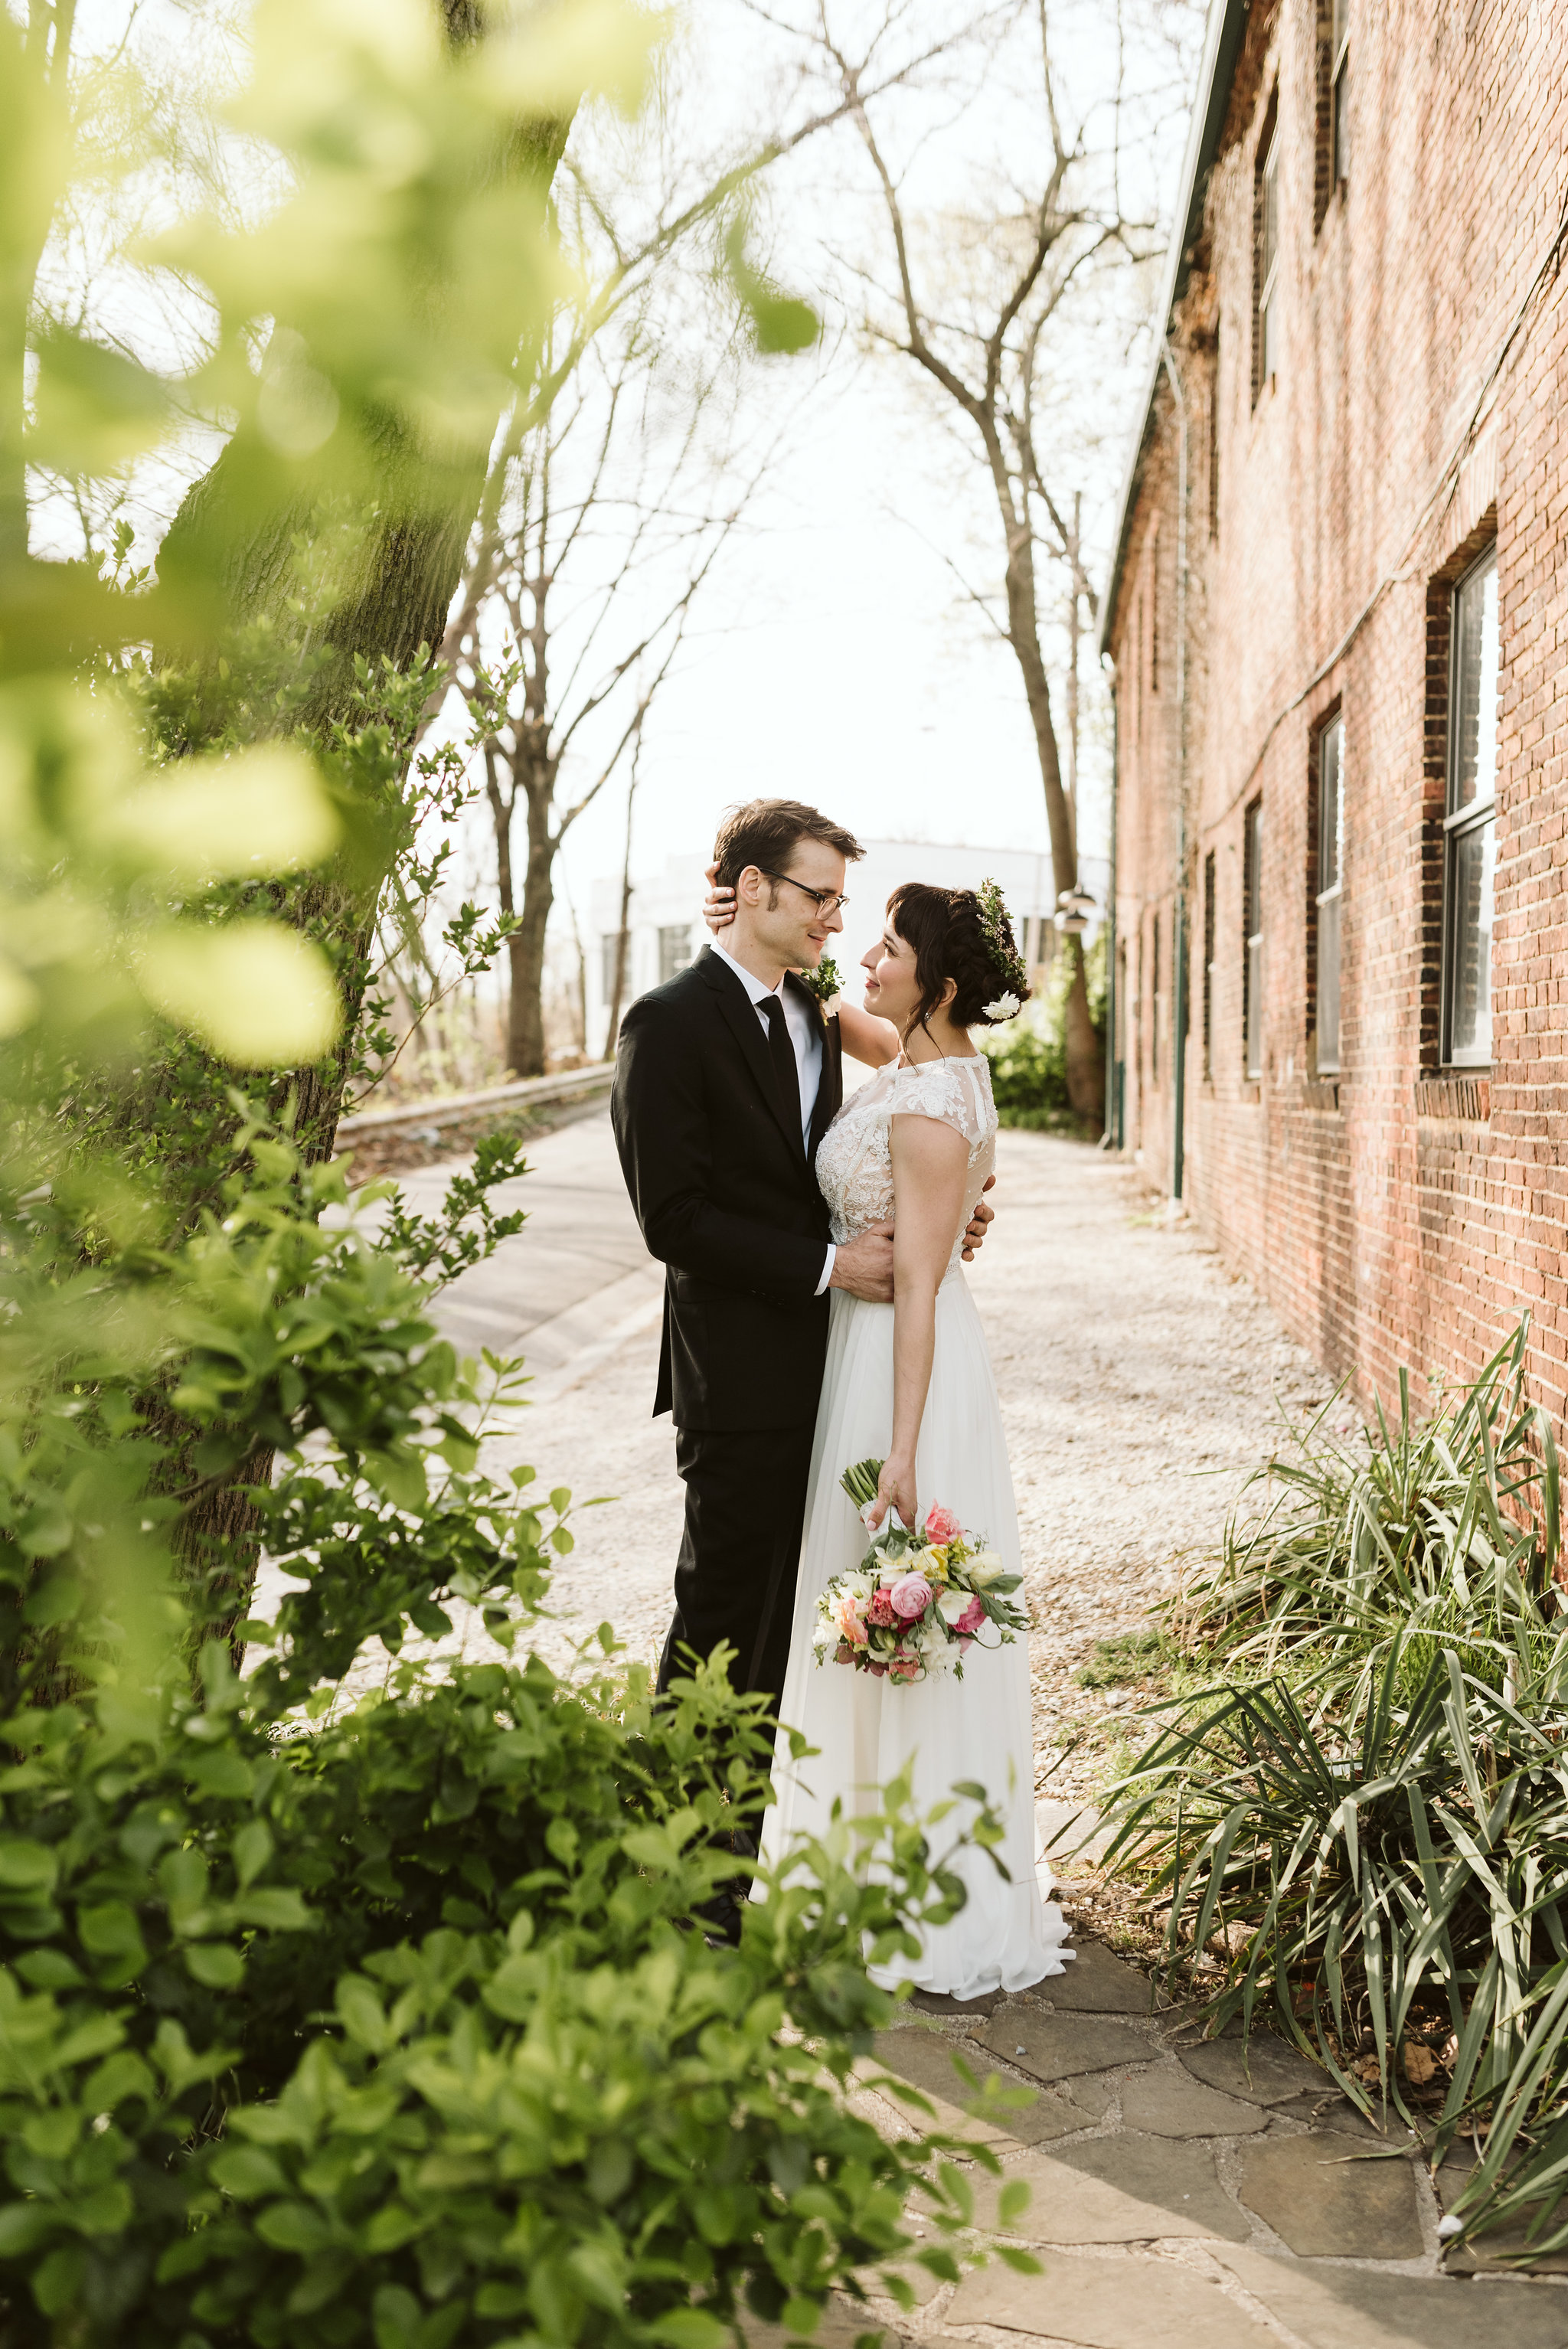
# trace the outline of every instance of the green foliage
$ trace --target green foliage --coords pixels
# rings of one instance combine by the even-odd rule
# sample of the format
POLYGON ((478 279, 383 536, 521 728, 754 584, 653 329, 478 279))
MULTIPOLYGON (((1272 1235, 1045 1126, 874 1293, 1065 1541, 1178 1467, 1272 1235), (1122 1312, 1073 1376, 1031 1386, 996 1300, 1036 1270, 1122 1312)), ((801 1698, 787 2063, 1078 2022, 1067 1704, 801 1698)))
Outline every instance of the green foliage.
POLYGON ((1551 1422, 1524 1398, 1523 1325, 1470 1387, 1442 1397, 1424 1422, 1413 1417, 1408 1372, 1399 1373, 1399 1416, 1390 1427, 1379 1404, 1371 1440, 1346 1446, 1325 1432, 1332 1402, 1306 1435, 1258 1473, 1271 1497, 1264 1511, 1233 1516, 1217 1569, 1191 1583, 1181 1602, 1215 1651, 1251 1670, 1267 1670, 1284 1658, 1331 1691, 1359 1682, 1358 1704, 1398 1640, 1405 1671, 1419 1683, 1435 1654, 1453 1650, 1465 1671, 1500 1688, 1508 1674, 1529 1680, 1547 1667, 1557 1639, 1546 1606, 1561 1549, 1559 1470, 1551 1422))
MULTIPOLYGON (((850 2064, 890 2006, 865 1976, 861 1937, 884 1959, 906 1947, 909 1915, 949 1913, 957 1891, 907 1816, 841 1826, 749 1913, 740 1950, 710 1946, 690 1920, 730 1868, 725 1820, 757 1816, 770 1740, 716 1669, 654 1712, 643 1679, 601 1673, 568 1689, 537 1660, 459 1669, 444 1682, 410 1668, 341 1719, 278 1741, 252 1686, 236 1686, 213 1647, 204 1698, 76 1704, 8 1725, 23 1761, 1 1781, 0 2116, 14 2199, 0 2206, 0 2281, 9 2340, 45 2342, 61 2319, 85 2343, 504 2341, 521 2323, 548 2342, 713 2343, 739 2303, 799 2326, 852 2269, 907 2251, 901 2209, 931 2148, 886 2145, 842 2100, 850 2064)), ((947 2229, 969 2213, 957 2183, 936 2196, 947 2229)))
POLYGON ((1568 1657, 1561 1646, 1559 1475, 1550 1423, 1526 1402, 1523 1326, 1476 1379, 1417 1423, 1402 1373, 1399 1413, 1347 1448, 1313 1430, 1267 1469, 1271 1505, 1229 1528, 1222 1559, 1180 1602, 1208 1676, 1196 1692, 1152 1709, 1157 1727, 1117 1792, 1110 1861, 1140 1874, 1170 1921, 1165 1952, 1173 1975, 1190 1971, 1192 1952, 1213 1952, 1212 2026, 1268 2017, 1369 2114, 1391 2107, 1442 2153, 1460 2129, 1480 2128, 1486 2146, 1460 2209, 1478 2233, 1530 2209, 1542 2240, 1568 2241, 1549 2214, 1568 2151, 1568 1922, 1560 1905, 1568 1870, 1568 1657))
MULTIPOLYGON (((1001 1124, 1035 1131, 1077 1131, 1068 1092, 1066 1046, 1066 1005, 1073 962, 1070 942, 1064 942, 1056 953, 1045 998, 1027 1008, 1022 1018, 981 1036, 981 1045, 991 1062, 993 1093, 1001 1124)), ((1106 1010, 1106 962, 1103 929, 1085 958, 1091 1018, 1103 1042, 1106 1010)))

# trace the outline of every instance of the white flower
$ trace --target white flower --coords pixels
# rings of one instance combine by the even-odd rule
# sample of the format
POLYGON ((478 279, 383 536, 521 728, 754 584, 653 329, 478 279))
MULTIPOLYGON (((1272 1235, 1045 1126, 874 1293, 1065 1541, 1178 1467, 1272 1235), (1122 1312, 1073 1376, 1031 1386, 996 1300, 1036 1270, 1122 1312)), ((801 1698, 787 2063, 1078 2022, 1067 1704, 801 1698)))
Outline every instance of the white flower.
POLYGON ((985 1590, 1006 1570, 1004 1562, 994 1550, 985 1549, 977 1552, 964 1565, 963 1572, 974 1590, 985 1590))
POLYGON ((955 1623, 959 1616, 963 1614, 970 1602, 968 1593, 962 1590, 951 1589, 942 1593, 937 1599, 937 1609, 944 1620, 950 1625, 955 1623))
POLYGON ((995 1022, 1005 1021, 1016 1016, 1021 1009, 1020 999, 1009 990, 982 1008, 986 1019, 995 1022))

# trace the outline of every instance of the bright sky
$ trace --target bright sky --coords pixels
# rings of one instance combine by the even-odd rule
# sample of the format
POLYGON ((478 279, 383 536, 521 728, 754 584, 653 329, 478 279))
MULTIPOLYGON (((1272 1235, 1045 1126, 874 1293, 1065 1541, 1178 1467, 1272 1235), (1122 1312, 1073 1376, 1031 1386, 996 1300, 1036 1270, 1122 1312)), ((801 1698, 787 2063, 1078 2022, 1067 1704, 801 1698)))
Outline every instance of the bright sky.
MULTIPOLYGON (((965 595, 963 581, 990 594, 1001 573, 997 517, 968 427, 958 429, 905 358, 866 351, 857 332, 863 300, 855 268, 887 275, 886 231, 859 140, 847 126, 810 140, 770 174, 768 213, 776 274, 817 302, 829 326, 825 357, 755 363, 746 396, 752 415, 771 421, 797 410, 788 446, 741 538, 726 550, 681 660, 650 718, 638 793, 633 869, 654 874, 672 851, 705 846, 726 803, 759 792, 810 798, 865 836, 1047 846, 1039 770, 1015 659, 965 595)), ((1068 119, 1088 121, 1090 144, 1107 140, 1118 13, 1124 18, 1124 88, 1147 93, 1123 114, 1126 208, 1162 221, 1172 201, 1202 8, 1175 0, 1077 0, 1053 12, 1068 119)), ((898 102, 892 126, 923 219, 945 212, 1006 212, 1014 189, 1037 187, 1046 149, 1039 101, 1018 83, 1032 50, 1016 36, 1011 66, 988 84, 898 102)), ((1067 338, 1057 358, 1045 448, 1061 459, 1053 491, 1082 490, 1098 578, 1149 348, 1140 325, 1153 272, 1123 287, 1120 311, 1067 338)), ((788 47, 747 7, 710 0, 703 109, 755 125, 778 98, 788 47)), ((1109 814, 1109 712, 1088 642, 1084 643, 1083 849, 1104 851, 1109 814)), ((576 903, 621 862, 624 802, 606 795, 570 838, 564 861, 576 903)), ((962 13, 942 0, 912 0, 907 21, 937 31, 962 13)), ((1045 573, 1041 587, 1065 611, 1065 583, 1045 573)), ((1066 744, 1059 675, 1056 714, 1066 744)))

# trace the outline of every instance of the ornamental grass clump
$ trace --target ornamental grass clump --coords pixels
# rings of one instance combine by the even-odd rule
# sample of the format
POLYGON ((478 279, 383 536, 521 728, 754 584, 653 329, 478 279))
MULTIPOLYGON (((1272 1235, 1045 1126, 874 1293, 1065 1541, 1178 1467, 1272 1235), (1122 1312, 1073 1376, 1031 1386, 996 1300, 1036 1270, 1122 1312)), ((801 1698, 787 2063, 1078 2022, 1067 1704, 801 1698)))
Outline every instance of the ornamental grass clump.
POLYGON ((1416 1423, 1405 1377, 1395 1422, 1378 1413, 1360 1449, 1327 1442, 1315 1430, 1270 1468, 1267 1506, 1230 1527, 1222 1560, 1182 1599, 1191 1669, 1210 1675, 1200 1689, 1152 1709, 1153 1733, 1114 1794, 1109 1863, 1139 1875, 1164 1927, 1170 1978, 1205 1994, 1211 2030, 1268 2023, 1299 2046, 1369 2116, 1417 2127, 1436 2161, 1462 2136, 1480 2156, 1457 2213, 1477 2233, 1529 2211, 1535 2252, 1568 2242, 1568 2211, 1553 2212, 1568 2168, 1568 1665, 1561 1631, 1558 1469, 1550 1424, 1525 1402, 1522 1326, 1475 1381, 1416 1423))

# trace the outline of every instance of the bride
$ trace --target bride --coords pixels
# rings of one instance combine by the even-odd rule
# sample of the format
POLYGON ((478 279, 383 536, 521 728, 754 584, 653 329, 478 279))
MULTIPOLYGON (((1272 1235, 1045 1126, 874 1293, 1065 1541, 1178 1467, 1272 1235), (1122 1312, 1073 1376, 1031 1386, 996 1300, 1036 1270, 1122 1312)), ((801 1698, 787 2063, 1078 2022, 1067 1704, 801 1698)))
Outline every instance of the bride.
MULTIPOLYGON (((906 1768, 919 1812, 952 1801, 954 1784, 978 1781, 1005 1821, 1001 1875, 986 1852, 971 1847, 957 1861, 968 1899, 950 1923, 925 1930, 919 1961, 890 1969, 879 1978, 961 1998, 1025 1988, 1064 1969, 1066 1929, 1037 1857, 1027 1641, 970 1651, 965 1673, 904 1685, 817 1660, 812 1637, 820 1590, 865 1554, 867 1531, 838 1481, 846 1467, 869 1456, 884 1458, 872 1525, 893 1509, 909 1528, 938 1504, 1020 1571, 1018 1527, 996 1390, 982 1329, 960 1262, 964 1229, 993 1169, 997 1125, 987 1062, 969 1031, 1016 1013, 1028 988, 1009 922, 994 883, 978 893, 910 883, 893 891, 881 940, 864 956, 865 1009, 839 1005, 843 1049, 879 1071, 846 1101, 820 1144, 815 1168, 839 1245, 877 1223, 894 1223, 894 1303, 889 1307, 833 1290, 828 1353, 815 1434, 781 1721, 804 1732, 812 1752, 797 1764, 781 1733, 761 1856, 777 1863, 799 1834, 824 1830, 836 1798, 849 1810, 906 1768)), ((959 1826, 973 1806, 960 1799, 944 1826, 959 1826)))

